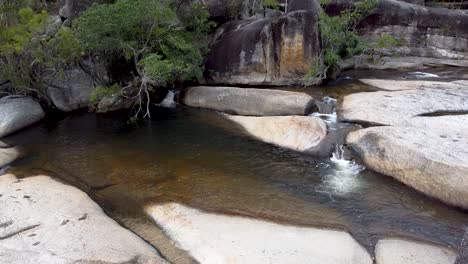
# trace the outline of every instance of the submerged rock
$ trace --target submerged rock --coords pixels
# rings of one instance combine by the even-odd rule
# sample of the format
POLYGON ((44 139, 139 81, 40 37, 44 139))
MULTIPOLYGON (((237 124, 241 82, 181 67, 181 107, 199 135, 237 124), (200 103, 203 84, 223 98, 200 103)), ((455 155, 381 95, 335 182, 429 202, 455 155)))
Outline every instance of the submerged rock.
POLYGON ((225 115, 231 120, 238 124, 249 134, 262 141, 283 147, 298 151, 305 151, 317 147, 327 135, 327 127, 324 121, 318 117, 302 116, 285 116, 263 117, 257 117, 235 116, 225 115))
POLYGON ((42 108, 39 103, 35 100, 29 97, 11 97, 9 98, 4 98, 0 99, 0 138, 37 122, 44 118, 45 114, 42 108))
POLYGON ((0 200, 2 211, 0 215, 0 254, 3 263, 15 264, 34 263, 134 263, 148 264, 167 263, 159 255, 157 251, 144 241, 130 231, 123 228, 113 220, 106 216, 102 209, 83 192, 73 187, 60 183, 45 176, 40 176, 16 180, 14 175, 5 175, 0 177, 0 192, 2 196, 0 200))
POLYGON ((450 127, 445 127, 445 135, 430 130, 413 127, 374 127, 351 132, 347 137, 346 142, 360 157, 369 168, 392 177, 421 192, 450 204, 468 209, 468 151, 468 143, 463 135, 450 133, 450 127))
POLYGON ((206 79, 208 83, 236 85, 286 85, 299 84, 304 76, 310 71, 311 67, 318 65, 319 61, 320 46, 318 24, 318 16, 320 8, 313 10, 304 10, 291 12, 281 16, 273 17, 269 16, 261 19, 231 21, 223 25, 219 30, 214 45, 209 54, 206 61, 206 79))
POLYGON ((417 242, 398 239, 382 239, 377 243, 375 251, 376 260, 376 264, 450 264, 454 264, 458 255, 452 251, 452 250, 438 246, 417 242))
POLYGON ((190 253, 198 262, 206 264, 219 263, 308 263, 312 261, 322 264, 372 264, 371 256, 347 232, 276 224, 270 222, 246 218, 223 215, 211 214, 174 203, 159 205, 149 205, 145 209, 148 215, 153 218, 178 245, 190 253))
POLYGON ((61 111, 68 112, 82 108, 88 107, 91 93, 95 87, 95 83, 93 77, 80 68, 75 68, 77 69, 66 70, 61 78, 55 79, 47 89, 47 95, 53 104, 61 111))
POLYGON ((261 89, 254 89, 227 87, 215 87, 202 86, 198 87, 192 87, 188 89, 182 99, 183 104, 194 107, 206 108, 233 114, 243 115, 260 116, 301 115, 307 115, 314 111, 315 105, 314 101, 312 97, 304 93, 277 90, 261 89))

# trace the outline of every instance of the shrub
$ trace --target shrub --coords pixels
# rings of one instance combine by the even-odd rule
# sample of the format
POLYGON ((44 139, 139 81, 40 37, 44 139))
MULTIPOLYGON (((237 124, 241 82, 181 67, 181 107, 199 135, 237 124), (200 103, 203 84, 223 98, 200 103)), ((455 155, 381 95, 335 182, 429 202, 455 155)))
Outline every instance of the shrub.
POLYGON ((275 10, 279 10, 280 8, 280 6, 277 0, 263 0, 263 6, 266 8, 274 9, 275 10))
MULTIPOLYGON (((177 81, 191 80, 202 76, 203 69, 202 65, 203 55, 208 49, 208 40, 207 36, 211 29, 212 25, 208 20, 210 14, 199 4, 193 4, 188 12, 178 12, 172 1, 168 0, 118 0, 113 4, 94 5, 74 22, 74 28, 79 38, 84 45, 87 52, 98 55, 109 62, 118 57, 123 57, 136 68, 140 92, 140 107, 145 101, 148 106, 150 98, 149 92, 156 87, 170 85, 177 81), (145 100, 141 97, 145 95, 145 100)), ((148 110, 144 116, 149 116, 148 110)))
POLYGON ((14 23, 7 26, 3 23, 0 27, 0 79, 8 81, 12 84, 9 91, 1 91, 12 94, 29 94, 47 100, 44 94, 44 88, 60 73, 67 67, 78 62, 82 52, 81 44, 75 37, 72 31, 64 28, 60 29, 52 30, 52 34, 46 30, 50 24, 50 19, 46 11, 35 12, 32 8, 27 7, 21 9, 14 14, 8 14, 14 23))
POLYGON ((90 103, 93 105, 97 105, 104 97, 120 93, 122 88, 117 84, 115 84, 111 86, 98 86, 91 92, 90 97, 90 103))
MULTIPOLYGON (((345 58, 359 54, 365 51, 370 46, 363 42, 357 32, 356 27, 359 22, 373 11, 377 3, 377 0, 363 0, 354 4, 354 8, 344 11, 338 16, 329 16, 323 10, 319 16, 319 27, 321 36, 322 52, 320 56, 321 66, 314 66, 304 78, 304 84, 310 83, 310 80, 319 78, 324 79, 333 74, 336 70, 340 61, 345 58)), ((326 5, 331 2, 328 0, 322 0, 320 4, 326 5)))

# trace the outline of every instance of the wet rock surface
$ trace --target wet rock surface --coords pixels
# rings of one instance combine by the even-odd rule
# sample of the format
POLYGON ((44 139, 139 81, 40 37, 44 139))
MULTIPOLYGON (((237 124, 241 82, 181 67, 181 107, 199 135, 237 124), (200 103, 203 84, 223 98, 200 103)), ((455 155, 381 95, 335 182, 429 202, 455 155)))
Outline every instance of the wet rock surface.
POLYGON ((11 97, 0 99, 0 138, 37 122, 44 118, 45 114, 40 104, 35 100, 29 97, 11 97))
POLYGON ((432 245, 404 240, 398 239, 382 239, 377 243, 375 252, 376 258, 376 264, 396 264, 394 263, 403 264, 454 264, 456 260, 457 256, 454 252, 449 249, 432 245))
POLYGON ((105 214, 100 207, 83 192, 73 187, 60 183, 45 176, 39 176, 22 179, 18 179, 12 175, 2 175, 0 179, 0 205, 2 209, 0 216, 0 255, 3 263, 48 263, 143 263, 147 264, 166 263, 159 255, 156 250, 133 233, 123 228, 105 214))
POLYGON ((174 240, 184 249, 191 253, 194 258, 201 263, 307 263, 312 259, 322 264, 371 264, 372 260, 370 256, 347 232, 340 231, 281 225, 270 222, 246 218, 208 213, 175 203, 170 203, 159 205, 148 205, 145 210, 166 232, 174 240))
POLYGON ((366 80, 365 82, 380 88, 394 91, 384 91, 354 94, 344 97, 341 108, 341 119, 345 121, 364 123, 370 125, 381 125, 385 127, 374 127, 351 132, 347 137, 346 142, 353 149, 369 168, 393 177, 421 192, 455 206, 468 208, 468 177, 468 154, 466 150, 468 146, 468 114, 468 88, 463 81, 444 83, 424 81, 412 81, 366 80))
POLYGON ((184 104, 194 107, 206 108, 233 114, 253 116, 270 116, 293 115, 307 115, 311 113, 316 106, 312 97, 304 93, 264 89, 249 89, 230 87, 217 87, 202 86, 198 87, 192 87, 187 90, 182 100, 184 104))
POLYGON ((324 121, 317 117, 304 116, 264 117, 257 117, 235 116, 225 115, 228 119, 240 125, 247 133, 260 140, 269 143, 297 151, 306 152, 308 150, 318 146, 327 135, 327 127, 324 121))

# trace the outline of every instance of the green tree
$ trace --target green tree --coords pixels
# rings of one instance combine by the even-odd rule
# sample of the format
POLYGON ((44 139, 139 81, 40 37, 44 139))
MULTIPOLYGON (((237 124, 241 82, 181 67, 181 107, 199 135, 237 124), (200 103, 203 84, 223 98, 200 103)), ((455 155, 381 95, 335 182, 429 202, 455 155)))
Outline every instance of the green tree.
MULTIPOLYGON (((305 77, 303 81, 305 85, 309 85, 316 84, 316 80, 320 79, 325 79, 336 71, 339 63, 342 59, 363 53, 366 50, 372 46, 365 43, 358 34, 356 27, 359 23, 363 19, 374 11, 377 4, 377 0, 362 0, 355 3, 353 8, 347 9, 337 16, 330 16, 322 10, 319 16, 319 26, 321 37, 322 50, 321 53, 321 62, 313 67, 305 77)), ((320 3, 325 6, 329 4, 330 0, 324 0, 320 3)))
POLYGON ((79 38, 89 53, 98 55, 110 64, 114 58, 124 57, 134 66, 138 75, 137 80, 139 91, 137 95, 139 104, 138 115, 142 110, 142 106, 146 104, 146 110, 143 116, 149 118, 149 110, 150 92, 157 87, 166 86, 178 81, 191 80, 202 76, 203 69, 202 65, 203 55, 207 50, 208 44, 207 34, 211 31, 212 24, 208 21, 209 13, 199 4, 193 4, 188 12, 179 12, 170 0, 118 0, 113 4, 94 5, 74 22, 74 28, 79 38))
POLYGON ((12 87, 7 91, 2 91, 3 93, 22 94, 29 94, 46 100, 44 93, 44 88, 65 68, 72 64, 76 64, 81 55, 81 45, 70 29, 59 29, 58 26, 54 28, 50 27, 51 21, 46 11, 35 12, 30 7, 19 9, 15 14, 8 14, 15 22, 9 25, 2 24, 0 27, 0 79, 10 81, 12 87))

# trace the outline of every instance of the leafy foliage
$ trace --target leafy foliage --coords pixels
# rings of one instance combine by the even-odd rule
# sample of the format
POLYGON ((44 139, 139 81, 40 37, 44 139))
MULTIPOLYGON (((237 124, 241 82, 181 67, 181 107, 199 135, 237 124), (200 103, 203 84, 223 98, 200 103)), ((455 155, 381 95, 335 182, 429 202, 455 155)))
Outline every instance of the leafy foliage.
POLYGON ((73 32, 69 29, 59 29, 59 25, 53 26, 47 12, 43 11, 35 12, 30 7, 19 9, 15 15, 9 14, 15 22, 13 25, 3 26, 0 31, 0 79, 11 81, 13 91, 7 91, 8 93, 21 94, 31 94, 35 96, 44 98, 43 88, 63 69, 69 65, 77 62, 80 56, 82 51, 80 42, 75 38, 73 32))
POLYGON ((101 100, 103 98, 106 96, 108 96, 119 93, 121 91, 121 87, 117 84, 113 84, 115 85, 107 86, 98 86, 91 92, 90 97, 90 103, 94 105, 97 105, 101 100))
POLYGON ((119 0, 114 4, 95 5, 83 14, 75 23, 75 29, 80 39, 85 45, 87 51, 101 56, 109 61, 116 57, 122 56, 134 63, 141 78, 145 77, 156 85, 163 85, 179 80, 185 80, 201 76, 203 54, 207 46, 207 41, 202 38, 210 29, 211 25, 208 21, 208 12, 198 4, 193 5, 190 13, 178 14, 169 0, 119 0))
MULTIPOLYGON (((366 50, 369 46, 363 42, 357 32, 356 27, 361 20, 371 13, 376 8, 377 0, 363 0, 354 4, 354 8, 344 11, 338 16, 330 16, 322 11, 319 17, 319 28, 321 33, 322 51, 321 58, 322 64, 313 67, 305 77, 305 81, 318 78, 323 79, 335 71, 340 61, 344 58, 360 54, 366 50)), ((331 2, 328 0, 322 0, 321 4, 326 5, 331 2)))
POLYGON ((274 9, 275 10, 279 10, 280 8, 280 6, 277 0, 263 0, 263 6, 266 8, 274 9))
MULTIPOLYGON (((201 77, 203 70, 202 63, 204 54, 208 48, 208 40, 207 36, 213 26, 209 19, 208 11, 199 4, 193 4, 190 9, 179 10, 172 0, 118 0, 112 4, 95 5, 88 10, 74 22, 74 28, 80 41, 84 44, 87 52, 101 57, 109 63, 116 58, 124 58, 136 69, 138 81, 140 85, 139 98, 139 113, 144 102, 143 98, 146 94, 146 105, 148 106, 150 98, 149 93, 156 87, 170 85, 177 81, 191 80, 201 77)), ((149 115, 148 107, 145 116, 149 115)))

